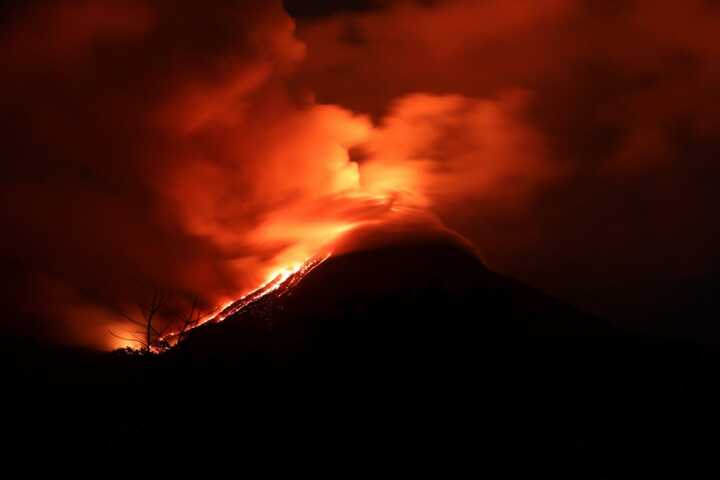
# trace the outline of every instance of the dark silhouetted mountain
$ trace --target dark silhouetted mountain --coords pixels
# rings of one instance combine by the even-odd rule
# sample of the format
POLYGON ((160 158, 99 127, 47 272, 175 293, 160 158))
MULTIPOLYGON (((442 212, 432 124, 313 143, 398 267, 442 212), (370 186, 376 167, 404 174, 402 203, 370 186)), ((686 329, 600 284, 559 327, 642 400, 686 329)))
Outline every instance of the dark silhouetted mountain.
POLYGON ((462 244, 451 241, 383 244, 369 250, 334 255, 243 307, 220 323, 208 323, 196 329, 177 347, 162 355, 105 354, 28 346, 21 351, 3 350, 4 364, 14 372, 5 379, 14 402, 5 421, 5 431, 30 449, 58 449, 116 455, 139 455, 150 451, 164 458, 230 453, 242 467, 259 461, 266 465, 319 464, 335 472, 380 471, 434 474, 504 472, 506 476, 544 472, 571 478, 614 478, 638 472, 618 470, 628 459, 643 467, 640 473, 666 469, 663 459, 711 450, 712 414, 720 397, 715 386, 718 354, 693 344, 635 335, 616 328, 488 268, 462 244))
POLYGON ((404 357, 411 354, 417 359, 431 352, 474 353, 480 345, 490 343, 585 337, 607 333, 608 329, 600 320, 584 314, 514 280, 488 270, 477 257, 458 244, 431 242, 412 245, 386 246, 371 250, 332 256, 287 289, 281 288, 242 309, 220 323, 206 325, 194 331, 177 350, 188 353, 214 355, 232 355, 248 351, 263 351, 269 354, 302 354, 342 356, 349 361, 353 355, 366 360, 369 356, 404 357))

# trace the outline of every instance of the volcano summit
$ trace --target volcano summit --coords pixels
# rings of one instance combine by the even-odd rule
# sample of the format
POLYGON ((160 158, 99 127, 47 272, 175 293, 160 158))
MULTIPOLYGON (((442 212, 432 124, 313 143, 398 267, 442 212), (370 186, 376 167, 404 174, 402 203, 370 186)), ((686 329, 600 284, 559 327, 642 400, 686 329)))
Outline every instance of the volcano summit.
MULTIPOLYGON (((460 455, 465 462, 479 455, 524 473, 538 461, 568 459, 593 463, 602 446, 612 444, 616 450, 637 452, 637 441, 614 433, 619 425, 638 424, 645 452, 658 451, 658 429, 687 438, 686 423, 656 422, 670 404, 680 405, 689 390, 695 398, 717 399, 695 378, 679 373, 692 371, 700 378, 718 366, 717 357, 684 345, 627 333, 487 268, 463 240, 441 229, 409 237, 394 226, 364 229, 338 243, 332 255, 319 256, 290 275, 280 277, 223 310, 216 318, 192 330, 178 345, 159 355, 122 352, 103 354, 70 350, 27 350, 16 354, 4 350, 5 359, 22 375, 7 378, 11 391, 33 392, 33 399, 57 398, 57 405, 17 405, 18 411, 34 411, 5 426, 20 436, 40 429, 58 434, 31 440, 47 449, 60 444, 65 431, 81 439, 71 445, 93 451, 107 444, 132 452, 145 449, 172 454, 188 447, 216 455, 217 439, 231 437, 234 454, 249 459, 269 453, 265 446, 272 445, 273 457, 317 453, 346 461, 369 447, 402 463, 410 455, 436 459, 438 468, 460 455), (108 429, 94 421, 109 411, 119 412, 117 429, 108 429), (616 401, 628 395, 642 400, 634 405, 616 401), (72 395, 56 397, 61 386, 71 386, 72 395), (580 430, 577 418, 586 419, 580 430)), ((573 463, 564 463, 572 474, 573 463)))
POLYGON ((393 240, 361 250, 342 253, 311 260, 296 273, 229 306, 212 321, 194 330, 177 350, 212 355, 235 355, 247 350, 317 355, 327 354, 362 357, 412 354, 417 357, 443 349, 454 352, 475 350, 473 344, 511 338, 583 336, 601 332, 600 322, 519 283, 489 270, 467 246, 453 237, 434 236, 420 241, 393 240))

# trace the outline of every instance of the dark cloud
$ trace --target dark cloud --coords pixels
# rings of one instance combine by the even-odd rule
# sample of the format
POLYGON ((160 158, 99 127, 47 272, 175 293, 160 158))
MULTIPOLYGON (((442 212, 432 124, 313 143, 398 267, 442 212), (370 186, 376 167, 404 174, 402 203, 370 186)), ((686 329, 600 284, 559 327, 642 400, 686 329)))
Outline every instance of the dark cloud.
MULTIPOLYGON (((506 208, 518 199, 486 196, 482 185, 459 192, 457 196, 432 198, 432 207, 448 225, 474 240, 494 267, 598 308, 647 295, 642 286, 694 277, 718 269, 720 230, 715 219, 720 179, 716 160, 720 141, 718 102, 720 79, 720 12, 716 1, 673 2, 551 0, 514 2, 449 0, 422 6, 412 2, 396 1, 383 10, 301 22, 298 35, 308 45, 308 57, 300 74, 320 99, 373 115, 379 121, 397 115, 397 99, 422 93, 430 95, 461 95, 471 102, 497 99, 509 91, 525 91, 526 102, 513 121, 537 136, 536 163, 540 169, 527 165, 505 171, 516 174, 513 181, 493 184, 489 191, 526 192, 522 208, 506 208), (536 175, 537 171, 551 172, 551 178, 536 175), (634 285, 624 293, 618 284, 634 285)), ((513 150, 494 156, 476 147, 462 170, 483 169, 482 162, 508 166, 518 162, 513 150)), ((457 135, 434 139, 447 148, 453 144, 458 158, 457 135)), ((447 163, 447 151, 442 154, 432 161, 447 163)), ((444 112, 428 122, 443 123, 444 112)))
POLYGON ((207 308, 229 301, 277 268, 301 261, 342 232, 394 218, 400 212, 413 211, 474 241, 490 266, 598 308, 641 293, 645 282, 708 275, 717 265, 720 234, 714 209, 719 202, 720 104, 720 12, 717 2, 536 0, 329 2, 185 1, 155 0, 39 0, 3 4, 0 44, 4 161, 0 189, 1 263, 7 274, 2 300, 6 310, 21 312, 12 327, 80 343, 110 346, 106 332, 120 321, 108 305, 128 306, 149 288, 175 291, 185 298, 198 294, 207 308))
POLYGON ((387 3, 385 0, 284 0, 283 3, 289 14, 295 18, 302 19, 326 17, 341 13, 350 13, 365 12, 382 8, 383 5, 387 3))

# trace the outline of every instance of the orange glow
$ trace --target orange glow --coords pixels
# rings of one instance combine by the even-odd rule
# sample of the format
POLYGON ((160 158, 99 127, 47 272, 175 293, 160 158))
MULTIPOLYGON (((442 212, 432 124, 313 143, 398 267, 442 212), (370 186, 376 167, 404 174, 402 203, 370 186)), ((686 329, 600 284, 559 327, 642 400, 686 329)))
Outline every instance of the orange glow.
POLYGON ((715 255, 715 185, 710 182, 720 131, 718 106, 720 14, 709 0, 637 2, 582 2, 578 0, 449 0, 435 2, 387 1, 380 8, 291 19, 281 1, 185 2, 134 0, 12 2, 1 38, 3 113, 14 120, 4 132, 6 173, 2 179, 3 261, 13 285, 5 291, 13 307, 41 320, 49 335, 65 342, 107 348, 132 344, 107 335, 128 330, 111 307, 135 305, 148 289, 175 293, 179 299, 159 322, 176 328, 176 314, 194 297, 210 319, 247 297, 297 278, 307 261, 331 249, 340 255, 337 239, 355 228, 379 224, 410 211, 421 212, 476 243, 490 267, 535 283, 574 285, 581 275, 597 278, 635 273, 634 265, 686 275, 703 271, 715 255), (648 232, 667 233, 650 244, 648 232), (617 228, 604 228, 606 218, 617 222, 617 228))
POLYGON ((140 342, 136 341, 117 338, 112 338, 109 342, 108 348, 112 350, 123 349, 129 349, 138 351, 142 350, 140 342))
MULTIPOLYGON (((299 276, 327 251, 341 235, 359 226, 380 222, 407 209, 440 212, 453 202, 503 198, 503 205, 521 204, 543 179, 543 145, 537 134, 517 117, 526 104, 526 96, 517 91, 495 100, 477 100, 458 96, 414 95, 401 99, 378 126, 337 106, 317 105, 273 119, 268 131, 244 133, 256 141, 252 148, 265 160, 258 169, 251 163, 252 183, 246 183, 243 170, 222 169, 190 160, 182 162, 173 169, 169 184, 160 185, 188 232, 207 239, 221 251, 241 253, 225 263, 237 280, 236 287, 211 302, 223 306, 203 318, 199 324, 221 321, 249 303, 280 288, 290 279, 299 276), (366 154, 362 164, 351 159, 350 148, 361 148, 366 154), (239 198, 232 195, 242 183, 245 189, 239 198), (260 220, 251 223, 245 219, 261 212, 260 220), (533 171, 532 181, 521 180, 526 171, 533 171), (510 178, 514 182, 511 189, 504 188, 510 178)), ((231 157, 242 154, 236 136, 219 143, 231 157)), ((212 124, 196 125, 192 129, 215 128, 212 124)), ((172 335, 161 339, 172 344, 172 335)), ((246 147, 249 140, 239 141, 246 147)))
MULTIPOLYGON (((323 255, 312 257, 301 263, 279 269, 272 272, 263 284, 249 292, 240 296, 237 300, 225 302, 221 307, 200 319, 200 321, 189 330, 191 330, 207 323, 218 323, 237 313, 250 304, 269 294, 283 288, 291 288, 305 276, 331 256, 333 252, 328 252, 323 255)), ((178 332, 172 332, 159 339, 158 343, 172 346, 178 343, 178 332)), ((132 342, 121 341, 117 342, 115 348, 137 348, 132 342)), ((159 348, 154 348, 153 352, 160 352, 159 348)))

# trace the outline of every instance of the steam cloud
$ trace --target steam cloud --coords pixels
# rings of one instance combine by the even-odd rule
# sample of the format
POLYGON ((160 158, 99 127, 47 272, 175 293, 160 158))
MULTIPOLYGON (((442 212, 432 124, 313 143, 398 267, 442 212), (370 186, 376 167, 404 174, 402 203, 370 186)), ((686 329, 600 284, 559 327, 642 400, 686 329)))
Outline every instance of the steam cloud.
POLYGON ((259 284, 273 269, 302 260, 351 227, 420 209, 473 241, 491 266, 555 290, 590 278, 601 286, 619 276, 682 275, 703 270, 715 256, 719 231, 712 210, 717 202, 720 86, 720 6, 711 1, 595 2, 572 0, 374 2, 374 9, 301 19, 297 29, 280 2, 244 1, 203 2, 159 0, 54 0, 27 2, 5 14, 0 47, 5 157, 1 191, 2 259, 8 280, 2 297, 5 309, 24 319, 10 327, 25 332, 40 331, 62 341, 104 347, 114 346, 107 332, 122 321, 108 306, 128 307, 149 288, 177 291, 188 299, 198 293, 205 308, 218 305, 259 284))

